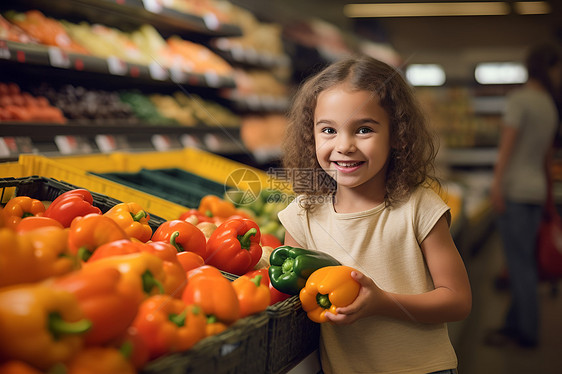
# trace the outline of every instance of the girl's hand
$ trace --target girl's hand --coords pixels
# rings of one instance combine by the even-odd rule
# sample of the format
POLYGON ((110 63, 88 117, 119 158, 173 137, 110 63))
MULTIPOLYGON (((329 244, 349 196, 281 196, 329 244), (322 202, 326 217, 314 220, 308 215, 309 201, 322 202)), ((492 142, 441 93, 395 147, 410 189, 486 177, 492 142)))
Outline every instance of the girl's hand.
POLYGON ((351 274, 352 278, 358 282, 361 286, 358 296, 351 304, 345 307, 340 307, 336 309, 337 315, 326 311, 325 315, 332 323, 339 324, 350 324, 362 318, 374 315, 381 306, 381 302, 385 297, 385 293, 376 285, 372 279, 357 271, 353 271, 351 274))

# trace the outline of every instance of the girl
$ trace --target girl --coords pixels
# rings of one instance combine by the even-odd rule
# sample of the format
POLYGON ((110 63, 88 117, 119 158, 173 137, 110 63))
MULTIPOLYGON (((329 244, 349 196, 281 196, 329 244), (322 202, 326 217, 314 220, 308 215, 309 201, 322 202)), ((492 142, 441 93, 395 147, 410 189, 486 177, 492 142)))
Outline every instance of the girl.
POLYGON ((446 370, 454 371, 457 365, 456 355, 449 340, 445 322, 465 319, 471 310, 471 292, 465 268, 449 232, 450 210, 429 185, 435 179, 432 174, 435 151, 427 125, 410 87, 395 69, 372 58, 362 56, 346 59, 335 63, 307 81, 296 95, 290 114, 290 122, 284 145, 284 164, 292 173, 293 188, 299 196, 278 216, 287 230, 284 244, 327 252, 344 264, 355 268, 354 277, 361 285, 360 294, 352 304, 328 315, 332 323, 322 324, 320 351, 322 368, 325 373, 427 373, 446 370))

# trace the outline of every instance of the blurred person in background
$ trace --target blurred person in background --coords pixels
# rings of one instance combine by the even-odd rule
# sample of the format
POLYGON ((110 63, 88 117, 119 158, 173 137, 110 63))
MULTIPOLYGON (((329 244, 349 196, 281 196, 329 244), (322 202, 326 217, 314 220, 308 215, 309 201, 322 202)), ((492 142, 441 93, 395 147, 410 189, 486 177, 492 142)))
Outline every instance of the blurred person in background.
POLYGON ((538 277, 535 257, 537 236, 547 195, 547 188, 549 181, 549 161, 553 153, 553 145, 560 121, 560 85, 562 78, 562 56, 559 49, 552 45, 540 45, 531 49, 526 59, 528 79, 525 84, 509 93, 504 113, 498 153, 491 190, 491 200, 496 216, 505 254, 511 294, 511 301, 502 327, 487 334, 484 343, 497 346, 513 343, 530 348, 537 346, 539 339, 538 277))

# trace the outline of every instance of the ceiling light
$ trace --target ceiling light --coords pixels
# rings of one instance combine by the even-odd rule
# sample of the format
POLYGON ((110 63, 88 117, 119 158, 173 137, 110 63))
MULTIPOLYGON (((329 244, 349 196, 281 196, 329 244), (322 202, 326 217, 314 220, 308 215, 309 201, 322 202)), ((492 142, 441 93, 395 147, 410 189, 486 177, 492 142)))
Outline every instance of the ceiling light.
POLYGON ((346 4, 343 10, 345 15, 350 18, 369 17, 409 17, 432 16, 472 16, 495 15, 505 15, 510 13, 510 6, 505 2, 436 2, 432 3, 384 3, 368 4, 364 3, 358 4, 346 4))
POLYGON ((483 84, 520 84, 526 82, 527 78, 527 72, 525 67, 520 63, 504 62, 502 63, 481 63, 476 66, 475 73, 475 78, 478 83, 483 84))
POLYGON ((526 1, 522 2, 514 2, 514 8, 516 12, 522 15, 527 15, 546 14, 550 13, 551 9, 549 3, 545 1, 526 1))
POLYGON ((406 69, 406 77, 409 82, 414 86, 440 86, 444 84, 446 79, 445 73, 443 69, 440 65, 434 64, 411 64, 406 69))

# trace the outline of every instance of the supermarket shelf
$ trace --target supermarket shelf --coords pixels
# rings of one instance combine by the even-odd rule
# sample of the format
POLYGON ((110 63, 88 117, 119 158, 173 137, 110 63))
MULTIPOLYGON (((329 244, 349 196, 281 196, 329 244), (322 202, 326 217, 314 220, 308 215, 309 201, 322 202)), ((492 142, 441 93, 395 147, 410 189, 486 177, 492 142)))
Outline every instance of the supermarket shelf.
POLYGON ((88 19, 92 22, 101 22, 108 25, 118 26, 125 25, 137 26, 143 23, 150 23, 158 29, 177 32, 194 33, 209 36, 242 36, 242 30, 236 25, 219 22, 214 14, 208 14, 201 16, 183 13, 163 6, 161 1, 138 0, 59 0, 55 1, 49 0, 9 0, 7 3, 18 8, 25 7, 34 7, 49 13, 67 17, 70 13, 75 17, 80 17, 88 19))
POLYGON ((263 52, 259 52, 251 48, 245 48, 231 41, 227 38, 216 38, 210 42, 211 47, 223 57, 229 61, 253 67, 270 68, 285 66, 289 66, 291 62, 289 55, 275 55, 263 52))
POLYGON ((449 148, 445 150, 443 158, 450 167, 460 167, 464 166, 475 167, 492 167, 496 161, 497 155, 497 148, 449 148))
POLYGON ((179 69, 167 69, 155 62, 149 65, 144 65, 129 63, 115 57, 101 58, 74 53, 68 53, 56 47, 40 45, 34 45, 15 42, 0 39, 0 61, 39 66, 76 72, 105 74, 114 77, 125 77, 152 82, 167 82, 173 84, 185 84, 198 87, 223 88, 231 88, 236 86, 232 77, 219 75, 212 73, 199 74, 186 72, 179 69))

